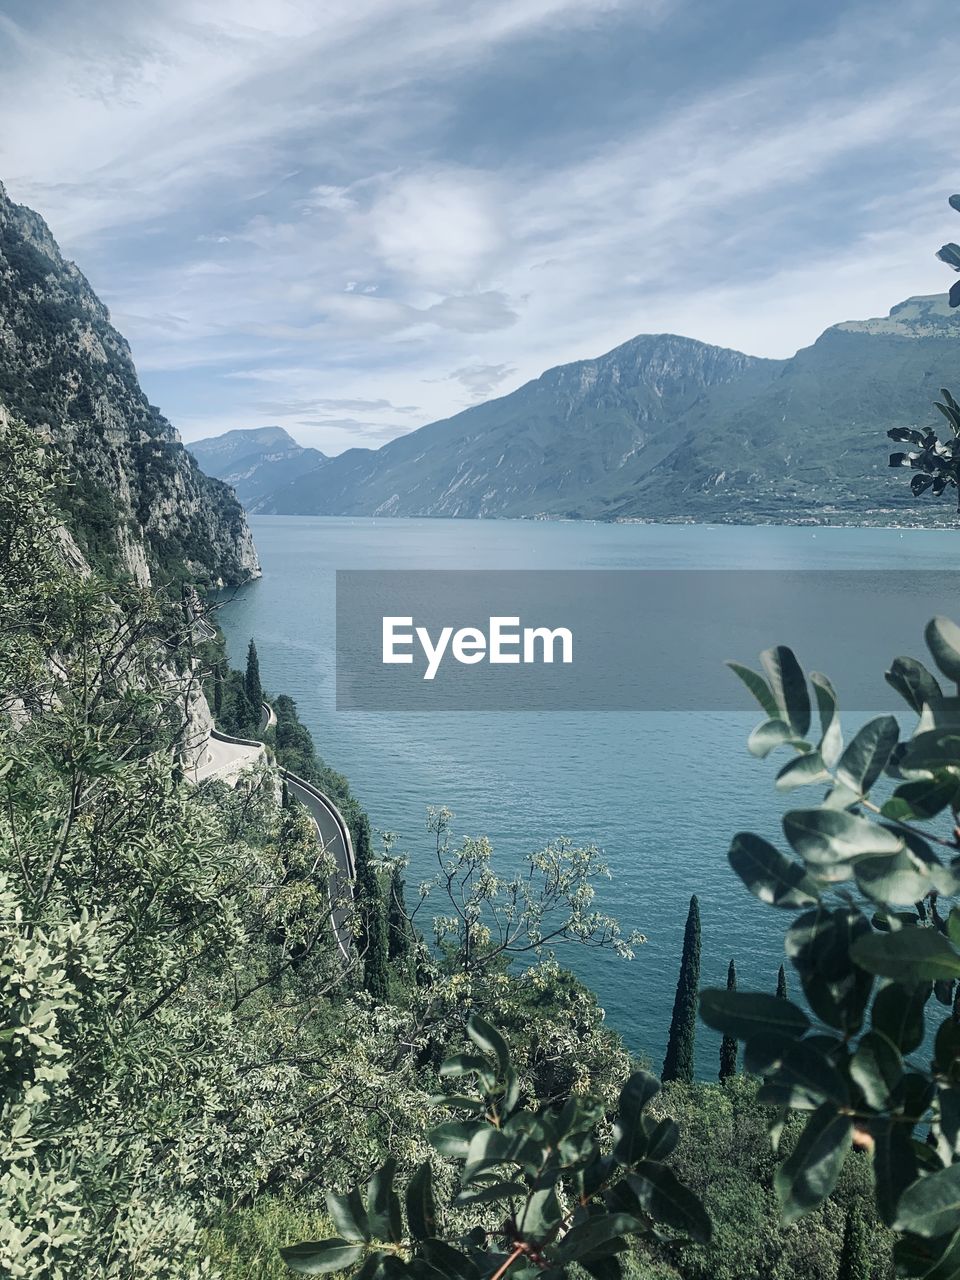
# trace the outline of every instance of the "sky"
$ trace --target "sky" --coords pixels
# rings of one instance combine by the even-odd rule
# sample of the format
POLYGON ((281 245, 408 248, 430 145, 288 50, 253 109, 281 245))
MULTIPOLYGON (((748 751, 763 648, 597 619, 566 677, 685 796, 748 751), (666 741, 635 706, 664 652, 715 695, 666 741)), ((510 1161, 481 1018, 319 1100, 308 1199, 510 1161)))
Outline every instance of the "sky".
POLYGON ((960 185, 953 7, 945 0, 519 0, 48 0, 0 0, 0 176, 12 198, 39 211, 105 302, 131 346, 143 386, 188 441, 238 427, 282 425, 299 441, 333 455, 353 446, 370 447, 518 386, 552 366, 601 354, 639 333, 674 332, 759 355, 787 357, 837 321, 881 315, 908 295, 946 291, 953 279, 933 251, 960 231, 945 198, 960 185))

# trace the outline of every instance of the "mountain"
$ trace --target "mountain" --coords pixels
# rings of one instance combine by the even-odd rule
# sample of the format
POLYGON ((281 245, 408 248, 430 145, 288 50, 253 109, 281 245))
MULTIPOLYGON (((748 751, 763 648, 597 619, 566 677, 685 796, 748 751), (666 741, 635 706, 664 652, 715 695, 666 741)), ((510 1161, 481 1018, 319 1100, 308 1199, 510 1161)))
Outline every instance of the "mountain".
POLYGON ((884 318, 839 324, 787 361, 764 360, 674 335, 641 336, 595 359, 554 368, 511 394, 419 429, 376 450, 352 449, 261 500, 259 510, 293 514, 523 516, 682 520, 881 522, 892 517, 947 523, 950 510, 914 500, 902 474, 887 469, 887 427, 934 423, 933 401, 942 385, 960 385, 960 319, 940 296, 907 299, 884 318))
POLYGON ((555 368, 506 397, 480 405, 396 439, 376 451, 356 449, 337 456, 319 470, 277 491, 260 509, 284 513, 486 516, 522 515, 553 511, 570 514, 591 503, 592 495, 641 457, 650 465, 666 456, 674 443, 675 426, 715 389, 733 383, 760 389, 778 372, 780 365, 673 335, 640 336, 602 357, 555 368))
POLYGON ((286 431, 277 426, 251 429, 235 429, 220 435, 189 443, 187 448, 207 475, 217 477, 230 485, 246 508, 255 510, 257 501, 276 490, 285 486, 327 461, 326 455, 315 449, 300 446, 286 431))
POLYGON ((11 201, 0 184, 0 416, 23 421, 54 446, 66 474, 57 499, 68 530, 87 561, 110 571, 122 570, 143 583, 186 577, 212 585, 238 584, 260 574, 257 555, 242 507, 225 484, 204 475, 180 442, 178 434, 141 391, 127 342, 111 325, 108 312, 77 267, 63 258, 45 222, 34 212, 11 201))

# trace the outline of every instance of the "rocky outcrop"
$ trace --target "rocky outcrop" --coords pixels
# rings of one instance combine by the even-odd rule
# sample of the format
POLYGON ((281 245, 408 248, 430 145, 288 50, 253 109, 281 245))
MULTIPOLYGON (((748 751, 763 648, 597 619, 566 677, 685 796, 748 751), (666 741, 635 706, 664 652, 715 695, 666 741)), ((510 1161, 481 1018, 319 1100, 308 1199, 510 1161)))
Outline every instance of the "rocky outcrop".
POLYGON ((228 486, 203 474, 171 425, 140 389, 128 344, 111 324, 108 312, 76 265, 64 259, 42 217, 11 201, 0 185, 0 405, 52 443, 65 468, 59 503, 69 530, 86 559, 95 566, 125 572, 141 583, 161 584, 186 578, 209 586, 236 585, 259 575, 258 558, 242 507, 228 486))

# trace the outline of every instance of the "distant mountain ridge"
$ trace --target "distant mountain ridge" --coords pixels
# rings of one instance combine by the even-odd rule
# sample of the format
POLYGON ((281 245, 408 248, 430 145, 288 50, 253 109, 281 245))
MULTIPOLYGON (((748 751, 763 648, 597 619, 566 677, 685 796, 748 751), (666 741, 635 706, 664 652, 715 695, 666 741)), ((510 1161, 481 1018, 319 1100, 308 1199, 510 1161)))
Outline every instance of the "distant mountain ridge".
POLYGON ((670 334, 642 335, 599 357, 551 369, 518 390, 402 436, 375 450, 351 449, 259 498, 252 509, 284 514, 447 516, 475 517, 518 516, 670 520, 871 522, 904 519, 950 524, 951 511, 913 499, 903 475, 888 470, 885 431, 891 426, 932 424, 937 416, 932 406, 941 386, 960 387, 960 319, 940 295, 907 299, 881 319, 839 323, 789 360, 767 360, 670 334))
POLYGON ((270 427, 230 430, 222 435, 188 443, 187 448, 205 473, 229 484, 245 507, 252 508, 261 498, 282 487, 327 461, 326 455, 315 449, 302 447, 281 427, 270 427))

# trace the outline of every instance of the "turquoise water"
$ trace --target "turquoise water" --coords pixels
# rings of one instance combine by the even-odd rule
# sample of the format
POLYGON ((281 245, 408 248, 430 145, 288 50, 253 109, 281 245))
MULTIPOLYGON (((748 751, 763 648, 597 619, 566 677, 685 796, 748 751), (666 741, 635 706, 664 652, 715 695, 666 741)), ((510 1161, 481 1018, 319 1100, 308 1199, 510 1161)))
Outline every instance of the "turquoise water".
MULTIPOLYGON (((239 591, 220 613, 234 665, 241 665, 250 636, 256 639, 265 687, 292 694, 327 763, 346 774, 377 829, 400 833, 397 848, 411 857, 410 885, 431 875, 430 837, 425 826, 426 806, 445 804, 456 813, 455 834, 487 834, 505 865, 560 835, 602 847, 613 875, 599 893, 602 907, 648 937, 632 963, 579 947, 563 948, 560 958, 599 994, 610 1024, 658 1069, 665 1048, 689 895, 700 895, 703 930, 702 984, 724 984, 729 958, 736 960, 741 986, 773 991, 787 917, 753 900, 730 870, 725 856, 734 831, 750 828, 781 844, 780 813, 798 804, 773 793, 777 757, 760 763, 746 753, 745 737, 759 717, 744 698, 744 712, 472 713, 390 714, 337 713, 334 704, 334 574, 337 569, 467 568, 832 568, 856 572, 883 567, 936 569, 956 564, 960 535, 951 531, 628 525, 574 523, 255 517, 252 522, 265 577, 239 591)), ((899 629, 894 637, 872 634, 864 654, 881 679, 885 663, 899 651, 922 657, 922 617, 914 617, 905 573, 889 575, 890 616, 899 629), (915 638, 904 651, 901 635, 915 638)), ((698 1032, 698 1072, 706 1078, 717 1074, 718 1039, 702 1027, 698 1032)), ((830 644, 865 643, 864 637, 826 636, 830 644)), ((692 601, 690 625, 703 625, 692 601)), ((754 652, 734 655, 753 664, 754 652)))

